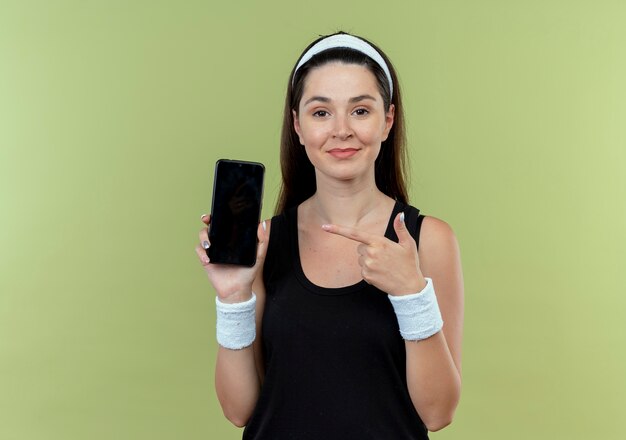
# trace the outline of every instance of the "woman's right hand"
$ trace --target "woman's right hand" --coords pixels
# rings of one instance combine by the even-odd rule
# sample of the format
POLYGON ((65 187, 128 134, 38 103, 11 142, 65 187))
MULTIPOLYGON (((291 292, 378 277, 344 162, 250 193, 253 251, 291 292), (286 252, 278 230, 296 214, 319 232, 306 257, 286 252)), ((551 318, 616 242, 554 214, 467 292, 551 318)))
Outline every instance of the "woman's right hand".
POLYGON ((210 262, 206 251, 210 245, 208 234, 208 228, 211 220, 210 215, 205 214, 201 218, 206 227, 201 230, 199 236, 200 240, 200 244, 196 246, 196 252, 199 259, 207 274, 210 281, 217 293, 219 300, 224 303, 235 303, 249 300, 252 296, 252 285, 258 273, 260 267, 262 267, 266 255, 268 239, 265 221, 261 222, 258 227, 257 234, 259 241, 257 248, 257 256, 255 266, 249 267, 225 264, 214 264, 210 262))

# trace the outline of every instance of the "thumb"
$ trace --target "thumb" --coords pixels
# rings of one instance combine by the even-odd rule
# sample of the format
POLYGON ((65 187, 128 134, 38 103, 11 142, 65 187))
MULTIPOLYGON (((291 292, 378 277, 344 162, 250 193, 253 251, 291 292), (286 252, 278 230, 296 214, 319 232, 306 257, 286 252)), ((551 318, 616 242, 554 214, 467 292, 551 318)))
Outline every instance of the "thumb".
POLYGON ((400 212, 396 217, 394 221, 394 229, 398 237, 399 243, 400 245, 404 245, 408 243, 414 242, 414 240, 410 233, 406 227, 405 220, 405 216, 404 212, 400 212))
POLYGON ((267 221, 263 220, 258 226, 257 234, 259 242, 257 248, 257 264, 264 261, 266 255, 269 239, 269 233, 267 225, 267 221))

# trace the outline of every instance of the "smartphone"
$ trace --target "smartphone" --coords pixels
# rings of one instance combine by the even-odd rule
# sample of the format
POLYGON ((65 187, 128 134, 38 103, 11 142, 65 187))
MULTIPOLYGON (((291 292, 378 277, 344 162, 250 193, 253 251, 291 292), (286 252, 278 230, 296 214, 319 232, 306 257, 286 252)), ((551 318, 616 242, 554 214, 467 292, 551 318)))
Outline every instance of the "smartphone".
POLYGON ((209 235, 210 245, 207 254, 211 263, 222 264, 231 264, 253 267, 256 261, 257 243, 257 230, 260 219, 262 205, 263 187, 265 167, 260 163, 235 160, 221 159, 216 162, 215 169, 209 235))

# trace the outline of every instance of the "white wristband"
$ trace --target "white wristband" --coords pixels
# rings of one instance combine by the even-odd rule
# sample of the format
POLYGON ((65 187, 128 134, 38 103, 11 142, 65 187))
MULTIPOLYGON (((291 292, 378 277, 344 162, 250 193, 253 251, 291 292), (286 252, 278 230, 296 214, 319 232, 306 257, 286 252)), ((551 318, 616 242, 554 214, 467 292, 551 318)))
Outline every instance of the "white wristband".
POLYGON ((217 313, 216 326, 216 334, 218 343, 225 348, 235 350, 244 348, 249 346, 254 342, 256 335, 255 308, 256 304, 256 296, 253 291, 252 298, 245 302, 229 304, 223 303, 216 296, 216 309, 217 313))
POLYGON ((443 322, 431 278, 426 278, 427 284, 425 288, 419 293, 401 296, 396 296, 388 295, 397 317, 402 338, 406 340, 420 340, 428 338, 441 330, 443 326, 443 322))

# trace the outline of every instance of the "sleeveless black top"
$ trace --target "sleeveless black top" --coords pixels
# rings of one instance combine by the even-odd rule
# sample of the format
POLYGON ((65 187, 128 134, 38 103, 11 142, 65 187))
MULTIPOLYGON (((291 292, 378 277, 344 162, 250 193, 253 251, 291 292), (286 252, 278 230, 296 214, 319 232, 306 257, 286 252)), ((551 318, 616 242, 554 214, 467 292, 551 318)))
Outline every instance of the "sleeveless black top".
MULTIPOLYGON (((263 273, 267 296, 262 322, 262 335, 265 377, 256 407, 243 434, 243 440, 281 440, 286 439, 309 440, 395 440, 428 439, 428 433, 413 405, 407 389, 405 347, 392 306, 386 294, 362 280, 354 285, 338 288, 323 288, 315 285, 306 278, 300 262, 297 227, 297 209, 293 208, 272 219, 270 240, 263 273)), ((398 242, 392 223, 397 213, 404 210, 406 226, 418 243, 422 217, 416 208, 396 202, 384 236, 398 242)))

